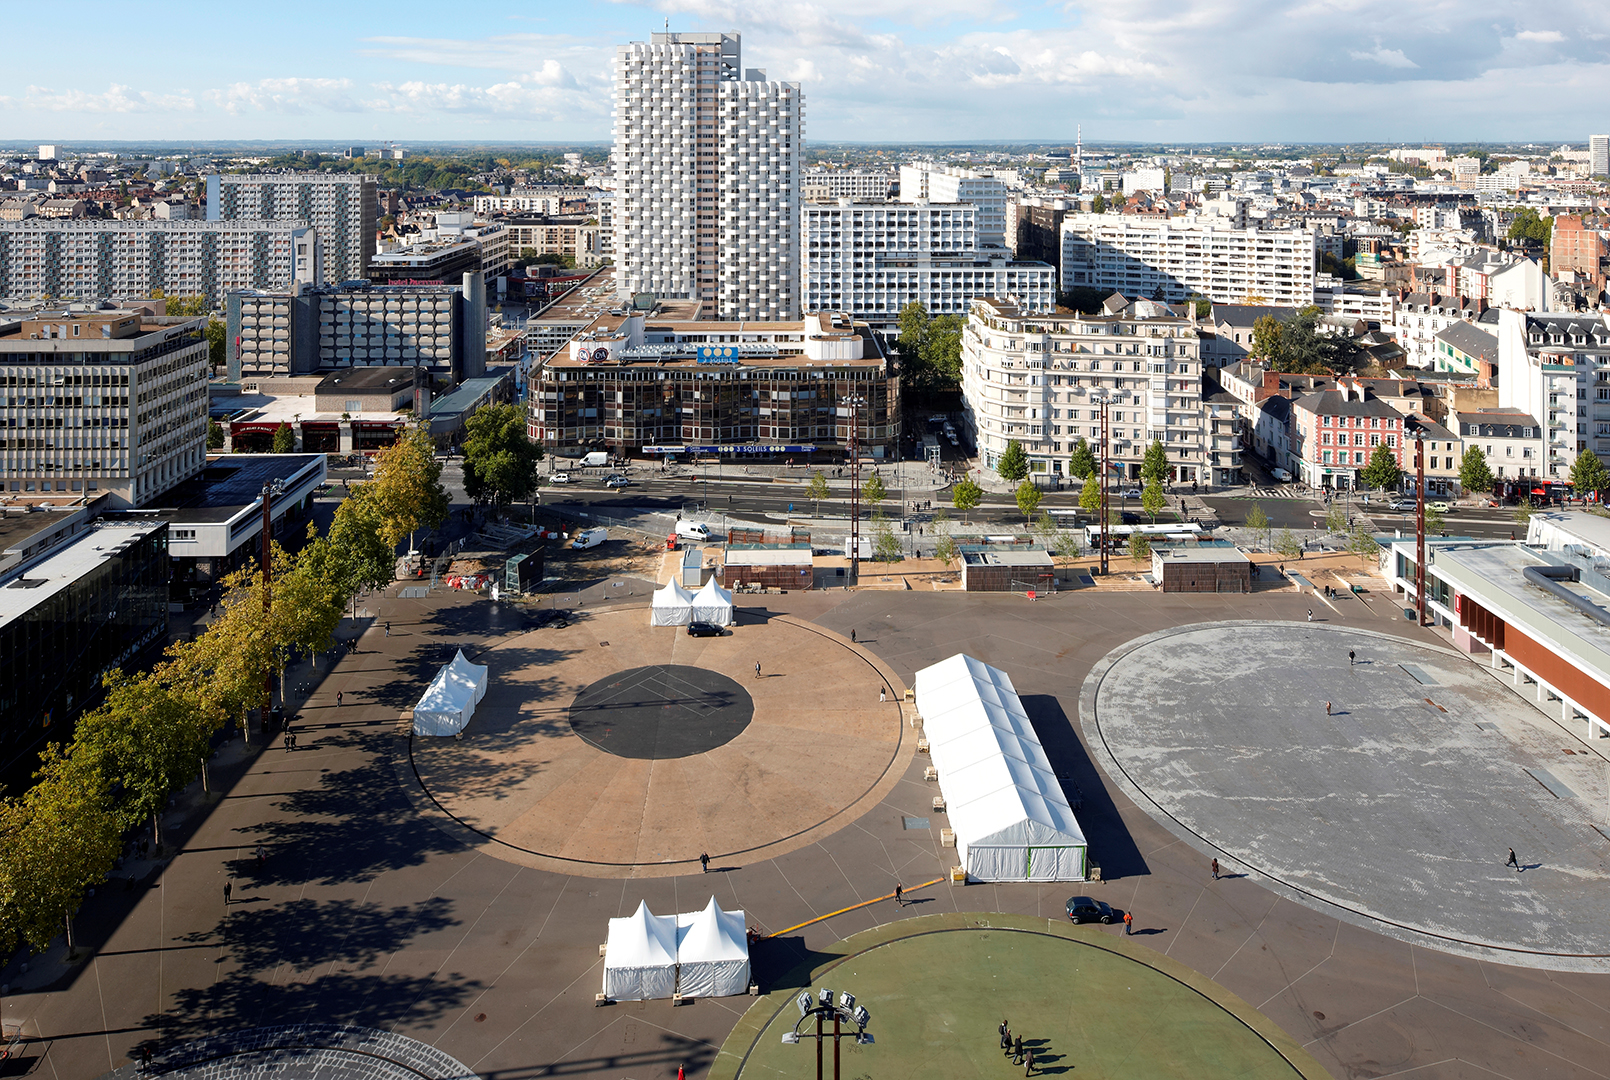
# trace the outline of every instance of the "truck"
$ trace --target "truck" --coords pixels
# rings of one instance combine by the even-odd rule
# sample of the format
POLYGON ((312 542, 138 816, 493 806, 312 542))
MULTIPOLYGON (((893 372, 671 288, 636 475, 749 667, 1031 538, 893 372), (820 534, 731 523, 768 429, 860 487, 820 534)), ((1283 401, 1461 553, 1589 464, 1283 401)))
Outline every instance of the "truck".
POLYGON ((609 454, 605 451, 594 451, 586 453, 581 459, 579 464, 583 467, 599 467, 608 466, 610 459, 609 454))
POLYGON ((594 527, 581 530, 575 536, 572 543, 572 549, 585 549, 599 546, 608 539, 607 529, 600 527, 594 527))

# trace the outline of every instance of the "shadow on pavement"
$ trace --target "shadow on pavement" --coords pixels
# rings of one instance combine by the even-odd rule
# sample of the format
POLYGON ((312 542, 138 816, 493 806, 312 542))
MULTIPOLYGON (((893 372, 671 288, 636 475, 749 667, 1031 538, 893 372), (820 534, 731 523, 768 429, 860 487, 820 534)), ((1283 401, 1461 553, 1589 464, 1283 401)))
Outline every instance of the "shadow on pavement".
POLYGON ((1110 796, 1099 771, 1090 757, 1077 730, 1065 714, 1059 701, 1054 695, 1030 695, 1021 698, 1054 772, 1061 779, 1070 803, 1083 802, 1075 815, 1089 843, 1091 861, 1101 867, 1103 880, 1150 874, 1149 868, 1110 796))

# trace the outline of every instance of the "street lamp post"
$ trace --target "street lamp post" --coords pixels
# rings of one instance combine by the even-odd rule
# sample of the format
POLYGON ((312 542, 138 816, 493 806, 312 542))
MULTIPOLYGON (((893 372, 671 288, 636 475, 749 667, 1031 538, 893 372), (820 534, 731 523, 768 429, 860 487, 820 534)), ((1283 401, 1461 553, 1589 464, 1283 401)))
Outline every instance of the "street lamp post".
POLYGON ((824 1080, 823 1061, 823 1041, 832 1038, 834 1048, 833 1061, 833 1080, 840 1080, 840 1039, 850 1038, 860 1045, 871 1045, 874 1041, 873 1036, 864 1029, 871 1018, 864 1006, 856 1006, 854 995, 848 992, 839 993, 836 1003, 832 989, 822 987, 814 998, 809 990, 801 992, 796 1001, 800 1016, 793 1029, 782 1036, 784 1045, 796 1045, 804 1038, 815 1038, 817 1049, 817 1080, 824 1080), (813 1018, 815 1022, 815 1032, 801 1032, 800 1027, 813 1018), (833 1027, 831 1032, 824 1031, 824 1021, 831 1019, 833 1027), (844 1031, 844 1025, 854 1025, 854 1031, 844 1031))

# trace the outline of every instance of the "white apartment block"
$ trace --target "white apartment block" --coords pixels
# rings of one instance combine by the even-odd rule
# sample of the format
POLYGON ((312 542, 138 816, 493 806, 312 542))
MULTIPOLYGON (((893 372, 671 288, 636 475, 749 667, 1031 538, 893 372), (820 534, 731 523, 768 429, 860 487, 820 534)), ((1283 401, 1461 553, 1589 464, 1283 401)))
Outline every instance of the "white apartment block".
POLYGON ((1590 175, 1599 176, 1610 175, 1610 135, 1600 134, 1590 136, 1589 145, 1589 167, 1590 175))
POLYGON ((317 173, 211 175, 207 177, 207 220, 218 222, 241 221, 294 221, 314 226, 323 245, 324 268, 332 281, 362 279, 375 251, 377 220, 377 177, 372 175, 317 173))
POLYGON ((965 315, 975 297, 1011 298, 1022 311, 1045 314, 1054 308, 1057 292, 1055 269, 1047 263, 1015 261, 1003 247, 980 248, 978 241, 978 208, 964 204, 853 203, 846 199, 836 205, 806 204, 802 209, 802 280, 807 311, 844 311, 882 331, 895 328, 901 308, 912 302, 922 303, 930 315, 965 315))
POLYGON ((1215 483, 1205 429, 1199 337, 1190 320, 1182 318, 1095 317, 1029 313, 1006 301, 982 298, 973 302, 962 344, 962 384, 964 416, 984 467, 994 470, 1010 441, 1018 440, 1029 457, 1031 476, 1067 476, 1067 460, 1080 436, 1100 455, 1101 438, 1098 399, 1109 402, 1109 457, 1128 479, 1138 479, 1143 456, 1154 438, 1165 446, 1177 483, 1215 483))
POLYGON ((803 143, 803 98, 798 84, 767 81, 763 69, 740 70, 740 37, 735 33, 661 34, 617 48, 614 76, 615 253, 619 294, 624 298, 643 291, 668 299, 698 299, 718 319, 787 320, 799 316, 799 255, 800 153, 803 143))
POLYGON ((1610 457, 1610 316, 1599 314, 1540 314, 1505 308, 1498 312, 1499 406, 1531 415, 1543 425, 1545 460, 1544 477, 1564 481, 1579 451, 1591 448, 1602 458, 1610 457))
POLYGON ((979 243, 985 246, 1006 246, 1006 208, 1008 189, 1003 181, 962 168, 919 163, 915 165, 902 165, 900 172, 900 199, 906 202, 926 200, 938 203, 966 203, 977 207, 979 243))
POLYGON ((206 453, 208 347, 200 319, 151 319, 129 311, 90 313, 38 313, 0 330, 0 480, 8 494, 76 493, 90 500, 109 493, 114 507, 126 509, 150 504, 158 495, 203 470, 206 453))
POLYGON ((543 214, 562 214, 564 205, 597 200, 604 193, 597 189, 571 185, 538 185, 513 187, 507 195, 475 196, 472 201, 475 215, 522 213, 543 214))
POLYGON ((1436 336, 1448 327, 1459 322, 1474 324, 1486 306, 1465 297, 1444 296, 1423 292, 1407 294, 1397 305, 1393 321, 1382 324, 1382 329, 1392 335, 1403 350, 1407 364, 1418 368, 1431 369, 1436 366, 1438 349, 1436 336))
POLYGON ((204 296, 211 306, 219 306, 228 292, 241 289, 288 289, 298 278, 298 260, 308 275, 318 266, 319 238, 304 222, 267 222, 50 220, 34 218, 0 223, 0 295, 23 298, 86 299, 151 296, 158 289, 168 296, 204 296))
POLYGON ((863 203, 887 201, 897 177, 891 172, 848 169, 817 169, 806 170, 801 181, 802 199, 807 202, 837 202, 840 198, 863 203))
POLYGON ((1299 307, 1314 303, 1316 240, 1312 231, 1225 228, 1214 223, 1108 214, 1070 214, 1063 222, 1063 287, 1119 291, 1129 298, 1151 298, 1175 303, 1196 295, 1220 303, 1255 303, 1299 307))
POLYGON ((508 247, 513 257, 522 258, 528 252, 538 255, 559 255, 572 257, 577 268, 589 268, 601 265, 603 261, 600 226, 595 220, 577 221, 533 221, 512 218, 508 223, 508 247))

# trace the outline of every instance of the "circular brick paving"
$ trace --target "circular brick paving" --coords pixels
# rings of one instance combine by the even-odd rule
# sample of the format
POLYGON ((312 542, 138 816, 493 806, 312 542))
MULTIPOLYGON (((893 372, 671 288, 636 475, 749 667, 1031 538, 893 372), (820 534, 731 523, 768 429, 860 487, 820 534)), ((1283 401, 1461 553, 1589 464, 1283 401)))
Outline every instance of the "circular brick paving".
POLYGON ((490 668, 490 689, 460 739, 412 737, 407 782, 422 810, 451 832, 506 861, 595 877, 669 876, 698 869, 699 854, 709 853, 713 869, 771 858, 834 832, 875 805, 895 784, 914 747, 898 703, 904 691, 875 659, 829 631, 784 617, 745 618, 722 638, 693 638, 680 627, 650 627, 645 608, 585 613, 565 628, 542 628, 504 642, 472 658, 490 668))
POLYGON ((280 1077, 293 1080, 466 1080, 476 1074, 452 1057, 427 1044, 388 1031, 340 1025, 300 1024, 256 1028, 214 1036, 155 1053, 148 1071, 133 1063, 106 1075, 122 1080, 139 1076, 159 1076, 185 1080, 254 1080, 280 1077))

